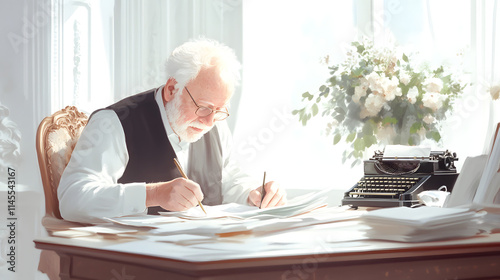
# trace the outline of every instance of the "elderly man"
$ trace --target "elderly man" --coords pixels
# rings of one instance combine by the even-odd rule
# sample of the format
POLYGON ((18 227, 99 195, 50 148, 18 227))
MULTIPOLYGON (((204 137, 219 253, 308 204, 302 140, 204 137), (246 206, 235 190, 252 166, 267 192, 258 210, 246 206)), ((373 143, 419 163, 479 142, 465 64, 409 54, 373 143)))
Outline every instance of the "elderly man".
POLYGON ((228 105, 235 87, 238 83, 240 65, 231 49, 215 41, 203 39, 186 43, 175 49, 167 61, 168 80, 164 86, 134 95, 93 113, 74 150, 70 161, 62 176, 58 190, 61 214, 64 219, 79 222, 93 222, 105 217, 115 217, 145 212, 155 214, 159 211, 182 211, 198 205, 198 201, 211 205, 233 202, 255 205, 264 208, 282 205, 286 202, 285 193, 274 181, 265 184, 266 194, 261 203, 261 187, 259 181, 253 181, 236 166, 231 157, 231 135, 224 120, 229 116, 228 105), (174 163, 174 157, 178 160, 190 179, 183 179, 174 163))

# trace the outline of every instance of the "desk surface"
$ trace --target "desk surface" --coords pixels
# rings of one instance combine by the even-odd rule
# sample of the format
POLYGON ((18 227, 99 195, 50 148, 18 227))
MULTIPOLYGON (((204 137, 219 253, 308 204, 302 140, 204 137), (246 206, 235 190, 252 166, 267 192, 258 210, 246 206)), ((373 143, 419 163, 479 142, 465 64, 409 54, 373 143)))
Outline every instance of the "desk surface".
MULTIPOLYGON (((154 240, 152 236, 144 236, 144 239, 131 238, 113 239, 97 236, 74 238, 48 237, 35 240, 36 248, 56 251, 61 258, 61 279, 156 279, 160 277, 171 279, 364 279, 455 279, 500 278, 500 233, 469 238, 430 242, 412 243, 391 242, 368 240, 358 240, 329 242, 328 235, 335 235, 336 229, 323 228, 326 238, 318 238, 304 246, 284 246, 282 250, 275 246, 271 251, 264 247, 249 251, 238 251, 238 244, 231 250, 224 249, 221 242, 220 250, 215 243, 213 248, 203 250, 154 240)), ((293 232, 299 238, 307 238, 310 232, 306 229, 293 232)))

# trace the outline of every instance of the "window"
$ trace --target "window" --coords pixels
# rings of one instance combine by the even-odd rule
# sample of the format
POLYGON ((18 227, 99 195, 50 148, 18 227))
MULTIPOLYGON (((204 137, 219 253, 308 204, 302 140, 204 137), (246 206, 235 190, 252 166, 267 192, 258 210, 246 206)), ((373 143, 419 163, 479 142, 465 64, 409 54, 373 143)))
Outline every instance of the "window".
POLYGON ((325 64, 320 62, 329 54, 331 61, 339 61, 344 59, 342 53, 346 44, 358 38, 357 25, 366 26, 369 21, 370 9, 370 1, 257 1, 243 2, 243 79, 241 104, 239 108, 234 135, 235 142, 234 153, 246 170, 258 177, 266 170, 270 180, 277 180, 284 186, 290 188, 320 188, 335 187, 344 189, 353 183, 353 179, 361 175, 358 169, 345 168, 341 164, 341 146, 333 146, 331 139, 321 134, 324 125, 321 121, 309 123, 305 128, 299 122, 296 116, 291 115, 291 111, 300 106, 302 92, 314 91, 327 79, 328 71, 325 64))
MULTIPOLYGON (((495 57, 495 32, 498 28, 495 19, 499 14, 497 1, 414 1, 406 2, 390 0, 359 1, 274 1, 253 1, 243 2, 243 79, 242 96, 235 133, 235 153, 244 167, 258 177, 264 170, 287 187, 300 188, 325 188, 348 189, 363 173, 362 166, 351 167, 340 162, 344 146, 332 144, 332 138, 323 136, 324 123, 317 119, 303 127, 298 123, 298 117, 290 115, 292 110, 300 107, 302 92, 315 91, 319 85, 325 81, 328 73, 325 65, 319 62, 328 54, 331 61, 343 61, 343 45, 364 36, 372 37, 376 43, 385 43, 391 35, 406 49, 420 53, 421 58, 434 64, 443 64, 465 70, 463 78, 474 83, 464 93, 463 98, 456 102, 455 111, 442 126, 443 143, 433 144, 434 149, 448 149, 457 153, 461 160, 456 165, 460 168, 466 156, 473 156, 482 153, 490 138, 486 135, 491 129, 491 99, 487 90, 494 81, 500 82, 499 73, 494 74, 494 65, 499 65, 498 53, 495 57), (478 135, 472 139, 463 135, 478 135)), ((369 152, 364 158, 370 157, 374 152, 369 152)))
POLYGON ((51 62, 52 76, 51 112, 54 112, 68 105, 74 105, 85 113, 90 113, 94 110, 110 104, 113 99, 113 74, 112 70, 114 49, 113 30, 114 26, 113 21, 113 1, 75 1, 53 1, 54 19, 52 26, 52 53, 51 62))

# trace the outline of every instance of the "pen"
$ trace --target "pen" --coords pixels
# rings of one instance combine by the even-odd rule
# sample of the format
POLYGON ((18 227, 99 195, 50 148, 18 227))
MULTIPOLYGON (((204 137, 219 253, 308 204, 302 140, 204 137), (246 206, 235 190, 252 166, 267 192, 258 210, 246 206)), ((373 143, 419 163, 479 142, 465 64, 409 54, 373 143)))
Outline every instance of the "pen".
POLYGON ((265 188, 265 184, 266 172, 264 172, 264 176, 263 181, 261 193, 261 203, 259 207, 261 210, 262 208, 262 203, 264 198, 266 194, 265 188))
MULTIPOLYGON (((178 159, 174 158, 174 162, 177 168, 181 174, 185 179, 188 179, 187 175, 186 175, 181 166, 177 160, 178 159)), ((198 203, 200 207, 203 211, 206 215, 207 214, 201 202, 201 201, 198 200, 198 203)))

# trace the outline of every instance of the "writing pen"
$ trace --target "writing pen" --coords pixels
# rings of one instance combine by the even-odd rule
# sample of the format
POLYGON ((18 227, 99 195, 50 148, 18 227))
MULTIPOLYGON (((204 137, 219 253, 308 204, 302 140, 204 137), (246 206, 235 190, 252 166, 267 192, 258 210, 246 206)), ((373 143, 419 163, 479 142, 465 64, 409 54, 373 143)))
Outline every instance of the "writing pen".
MULTIPOLYGON (((188 179, 187 175, 186 175, 181 166, 177 160, 178 159, 174 158, 174 162, 177 168, 181 174, 183 178, 188 179)), ((206 215, 207 214, 201 202, 202 201, 197 200, 200 207, 203 211, 206 215)))
POLYGON ((264 176, 263 181, 261 192, 261 202, 259 208, 262 209, 262 203, 265 196, 266 195, 265 186, 266 172, 264 172, 264 176))

